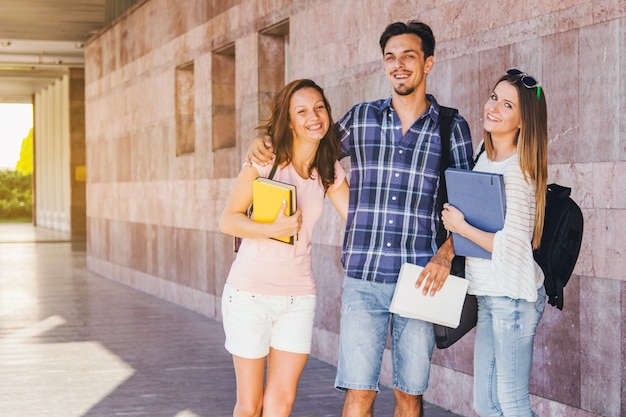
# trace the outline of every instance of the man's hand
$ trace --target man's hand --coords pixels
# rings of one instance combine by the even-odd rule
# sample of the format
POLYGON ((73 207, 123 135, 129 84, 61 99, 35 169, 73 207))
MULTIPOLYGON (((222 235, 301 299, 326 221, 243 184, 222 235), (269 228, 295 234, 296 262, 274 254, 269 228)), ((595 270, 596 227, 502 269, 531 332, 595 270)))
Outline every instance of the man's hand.
POLYGON ((442 288, 450 272, 451 266, 451 262, 454 257, 454 251, 451 237, 448 238, 431 259, 424 268, 416 282, 416 287, 420 287, 423 283, 423 294, 427 295, 429 292, 431 296, 433 295, 442 288))
POLYGON ((251 166, 251 160, 259 165, 264 166, 272 162, 275 156, 273 152, 272 138, 267 135, 257 135, 250 145, 247 152, 246 159, 251 166))

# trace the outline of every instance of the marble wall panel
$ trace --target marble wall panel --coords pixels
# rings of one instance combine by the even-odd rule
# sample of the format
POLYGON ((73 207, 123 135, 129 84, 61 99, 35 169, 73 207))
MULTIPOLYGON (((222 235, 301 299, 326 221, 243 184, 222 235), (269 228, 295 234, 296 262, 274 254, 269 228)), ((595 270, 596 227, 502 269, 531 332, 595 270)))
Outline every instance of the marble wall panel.
POLYGON ((116 158, 111 161, 112 169, 115 173, 115 182, 126 182, 130 181, 131 159, 131 135, 125 135, 116 140, 116 158))
MULTIPOLYGON (((481 32, 485 29, 485 10, 480 0, 471 0, 464 2, 448 2, 437 7, 432 8, 419 15, 419 19, 429 24, 433 30, 437 40, 445 41, 476 33, 481 32)), ((500 23, 504 22, 501 18, 507 19, 507 11, 503 9, 498 17, 500 23)))
POLYGON ((473 381, 472 376, 443 366, 432 365, 429 380, 429 388, 424 395, 425 400, 432 403, 437 404, 463 416, 474 417, 478 415, 472 410, 473 392, 473 381))
POLYGON ((580 29, 579 51, 579 73, 578 90, 580 107, 578 118, 581 124, 580 139, 589 146, 579 148, 571 157, 574 161, 585 162, 598 162, 613 161, 617 159, 621 153, 619 147, 619 124, 614 121, 619 120, 619 87, 620 74, 619 67, 619 21, 614 20, 597 24, 580 29))
POLYGON ((177 283, 201 291, 208 292, 208 274, 206 258, 207 254, 207 235, 205 231, 189 229, 178 229, 177 249, 178 255, 177 259, 177 283), (178 270, 178 268, 183 269, 188 276, 184 277, 178 270))
POLYGON ((130 235, 130 240, 129 244, 130 248, 130 261, 129 268, 142 272, 147 272, 147 264, 148 258, 146 233, 147 235, 147 225, 142 223, 129 223, 130 235))
POLYGON ((597 0, 593 2, 593 12, 594 22, 602 22, 606 21, 620 18, 626 15, 626 3, 622 0, 614 1, 616 0, 597 0))
POLYGON ((159 244, 157 239, 159 235, 158 230, 159 226, 156 224, 145 224, 145 236, 146 256, 145 267, 146 265, 145 273, 150 276, 158 276, 158 270, 159 266, 158 264, 159 260, 158 253, 159 244))
POLYGON ((580 338, 581 378, 580 382, 581 396, 581 408, 608 416, 618 416, 621 410, 621 368, 615 365, 621 358, 620 337, 615 333, 623 321, 620 290, 620 282, 612 279, 596 278, 592 280, 581 280, 580 338))
POLYGON ((89 232, 87 236, 87 248, 90 254, 94 257, 104 259, 109 259, 109 231, 108 222, 106 219, 99 217, 93 217, 87 216, 87 225, 89 232))
POLYGON ((608 222, 609 211, 605 209, 587 210, 583 209, 583 214, 585 221, 585 227, 583 237, 583 242, 584 246, 580 249, 585 249, 584 256, 590 256, 591 264, 592 276, 596 278, 608 278, 608 256, 610 248, 608 246, 607 236, 609 231, 608 222))
POLYGON ((473 364, 473 360, 475 336, 476 330, 473 329, 451 347, 444 349, 435 348, 432 359, 433 364, 440 366, 470 375, 474 375, 473 364))
POLYGON ((593 165, 593 185, 594 205, 600 208, 607 208, 620 210, 626 209, 626 185, 622 178, 626 178, 626 165, 623 160, 613 163, 598 163, 593 165))
POLYGON ((316 245, 313 251, 313 258, 314 272, 317 290, 320 295, 317 299, 317 305, 314 325, 318 328, 329 332, 338 333, 339 329, 342 287, 344 279, 343 269, 340 262, 341 252, 341 248, 336 246, 322 245, 316 245))
POLYGON ((580 288, 583 277, 572 276, 564 291, 564 310, 559 310, 549 304, 545 306, 544 314, 537 330, 534 346, 533 363, 530 385, 531 393, 551 400, 556 401, 576 407, 580 407, 581 398, 580 385, 581 374, 580 327, 580 288))
POLYGON ((589 145, 579 141, 579 131, 581 123, 579 119, 579 105, 577 89, 570 87, 578 70, 579 30, 572 30, 545 37, 541 48, 543 59, 543 73, 540 80, 545 90, 547 104, 549 112, 548 135, 549 133, 548 158, 549 164, 560 163, 572 160, 572 152, 580 148, 586 149, 589 145), (562 106, 558 103, 568 103, 568 106, 562 106))
POLYGON ((123 67, 139 57, 144 55, 147 51, 147 45, 148 37, 144 36, 138 36, 138 32, 145 28, 146 22, 146 13, 134 13, 127 17, 128 22, 120 27, 119 40, 121 46, 120 51, 120 59, 119 61, 120 67, 123 67))
MULTIPOLYGON (((621 209, 619 210, 612 210, 607 213, 607 229, 611 232, 606 234, 607 246, 606 262, 607 264, 607 276, 620 281, 626 281, 626 271, 622 263, 626 253, 626 246, 624 243, 624 236, 626 236, 626 210, 621 209)), ((624 188, 624 182, 622 179, 622 188, 624 188)))
MULTIPOLYGON (((623 400, 626 398, 626 328, 622 320, 620 341, 621 345, 621 396, 622 400, 621 405, 621 416, 626 416, 626 401, 623 400)), ((624 315, 624 309, 626 309, 626 282, 621 282, 620 285, 621 300, 622 318, 624 315)))
MULTIPOLYGON (((619 38, 619 58, 620 56, 619 68, 626 68, 626 35, 626 18, 622 18, 620 21, 620 27, 619 32, 621 36, 619 38)), ((626 82, 620 77, 619 95, 620 99, 620 107, 619 114, 622 115, 626 114, 626 100, 623 98, 626 97, 626 82)), ((626 161, 626 135, 621 134, 619 143, 620 153, 619 161, 626 161)), ((620 118, 619 132, 626 132, 626 120, 625 116, 620 118)), ((626 15, 626 3, 622 1, 621 3, 622 9, 622 15, 626 15)), ((626 200, 626 196, 622 195, 622 199, 626 200)), ((622 168, 622 172, 626 169, 622 168)), ((625 205, 620 206, 624 207, 625 205)))
POLYGON ((109 259, 112 263, 126 267, 129 267, 131 263, 131 252, 127 246, 127 241, 129 243, 131 234, 130 225, 122 220, 115 219, 108 222, 109 230, 109 259))
POLYGON ((160 226, 157 231, 157 237, 158 247, 157 251, 158 255, 158 271, 157 276, 168 281, 176 281, 176 264, 175 259, 176 249, 176 230, 169 226, 160 226))
MULTIPOLYGON (((483 116, 482 107, 488 96, 490 86, 481 91, 479 82, 481 75, 479 64, 480 60, 476 56, 467 55, 447 60, 436 63, 428 77, 428 90, 433 94, 440 105, 457 108, 459 112, 467 121, 472 135, 472 140, 475 146, 479 143, 483 136, 482 121, 483 116), (457 70, 463 68, 462 72, 457 70)), ((493 83, 495 79, 489 81, 493 83)))

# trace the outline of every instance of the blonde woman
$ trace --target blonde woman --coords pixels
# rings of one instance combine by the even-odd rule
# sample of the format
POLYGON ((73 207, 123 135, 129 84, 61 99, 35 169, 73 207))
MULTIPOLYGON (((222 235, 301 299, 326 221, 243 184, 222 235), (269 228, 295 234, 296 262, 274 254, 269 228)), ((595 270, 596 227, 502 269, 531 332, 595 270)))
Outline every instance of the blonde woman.
POLYGON ((446 228, 467 238, 492 253, 492 259, 466 258, 466 276, 470 282, 468 291, 478 297, 478 318, 474 358, 474 409, 482 417, 527 417, 534 416, 530 406, 529 384, 535 332, 543 313, 546 296, 543 284, 544 274, 533 258, 533 251, 540 243, 543 227, 547 177, 547 112, 544 91, 534 78, 517 69, 511 69, 497 81, 484 107, 485 151, 480 156, 473 170, 504 174, 507 212, 503 229, 495 233, 487 233, 468 224, 460 211, 450 205, 444 205, 442 218, 446 228))

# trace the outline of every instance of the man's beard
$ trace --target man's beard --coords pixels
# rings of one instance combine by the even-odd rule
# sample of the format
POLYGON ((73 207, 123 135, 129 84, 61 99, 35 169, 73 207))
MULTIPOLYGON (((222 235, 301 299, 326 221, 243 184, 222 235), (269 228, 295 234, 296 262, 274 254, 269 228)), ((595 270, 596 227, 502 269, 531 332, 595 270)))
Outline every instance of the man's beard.
POLYGON ((402 85, 398 87, 394 87, 394 91, 397 92, 395 93, 401 96, 406 96, 410 95, 415 91, 415 87, 408 87, 406 86, 402 85))

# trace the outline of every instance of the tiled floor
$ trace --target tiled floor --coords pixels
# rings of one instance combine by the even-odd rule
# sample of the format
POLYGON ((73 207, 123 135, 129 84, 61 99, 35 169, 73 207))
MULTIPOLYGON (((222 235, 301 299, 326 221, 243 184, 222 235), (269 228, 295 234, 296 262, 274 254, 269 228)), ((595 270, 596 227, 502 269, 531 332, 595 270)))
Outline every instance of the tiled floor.
MULTIPOLYGON (((0 417, 104 417, 127 416, 168 417, 219 417, 232 415, 235 383, 231 360, 223 347, 223 332, 220 323, 169 303, 134 290, 91 273, 85 269, 85 248, 83 242, 70 242, 68 234, 22 225, 0 224, 0 417)), ((301 380, 298 397, 292 415, 296 417, 340 416, 343 394, 332 388, 335 367, 310 358, 301 380)), ((376 416, 391 416, 393 405, 392 390, 384 389, 376 400, 376 416)), ((427 404, 425 417, 455 417, 451 413, 427 404)))

